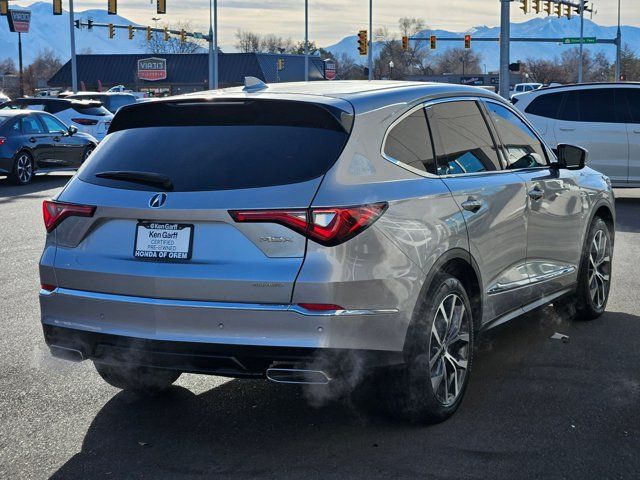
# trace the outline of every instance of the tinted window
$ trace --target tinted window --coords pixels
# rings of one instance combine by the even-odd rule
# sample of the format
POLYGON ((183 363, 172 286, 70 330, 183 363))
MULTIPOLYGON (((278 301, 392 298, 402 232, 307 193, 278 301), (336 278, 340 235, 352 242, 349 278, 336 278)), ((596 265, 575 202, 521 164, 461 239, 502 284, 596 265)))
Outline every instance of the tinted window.
POLYGON ((176 191, 193 191, 253 188, 302 182, 321 176, 335 163, 349 136, 340 120, 341 114, 334 115, 321 106, 299 102, 253 100, 207 104, 150 103, 137 105, 118 114, 107 136, 96 149, 80 174, 81 179, 93 183, 127 189, 154 190, 151 186, 95 177, 100 172, 122 170, 158 173, 170 177, 176 191))
POLYGON ((549 118, 557 119, 562 99, 562 93, 551 93, 540 95, 536 98, 526 107, 525 112, 529 114, 549 118))
POLYGON ((419 170, 435 174, 436 170, 434 157, 424 109, 420 109, 406 117, 390 130, 385 143, 384 152, 387 156, 419 170))
POLYGON ((442 175, 470 173, 499 170, 500 166, 495 145, 478 105, 472 101, 463 101, 461 102, 451 102, 434 105, 428 109, 428 116, 434 138, 437 156, 438 173, 442 175))
POLYGON ((492 102, 487 102, 487 107, 491 117, 496 127, 497 132, 502 144, 508 167, 512 169, 534 167, 547 165, 546 157, 544 147, 529 127, 516 115, 507 108, 492 102))
POLYGON ((95 116, 104 116, 110 114, 110 113, 105 107, 101 106, 92 105, 90 106, 86 106, 77 104, 73 104, 73 109, 77 112, 81 114, 95 116))
POLYGON ((631 122, 640 124, 640 89, 632 88, 626 88, 621 90, 626 94, 626 104, 628 105, 629 113, 631 117, 631 122))
POLYGON ((560 114, 560 119, 570 121, 597 123, 616 123, 625 121, 625 114, 622 102, 617 105, 615 91, 614 89, 601 89, 595 89, 577 90, 565 92, 560 114))
POLYGON ((41 119, 45 125, 49 133, 63 133, 67 132, 67 128, 64 124, 54 117, 45 114, 40 116, 41 119))
POLYGON ((35 116, 36 115, 29 115, 21 119, 21 127, 23 134, 27 135, 34 134, 41 134, 45 133, 44 129, 41 124, 35 116))

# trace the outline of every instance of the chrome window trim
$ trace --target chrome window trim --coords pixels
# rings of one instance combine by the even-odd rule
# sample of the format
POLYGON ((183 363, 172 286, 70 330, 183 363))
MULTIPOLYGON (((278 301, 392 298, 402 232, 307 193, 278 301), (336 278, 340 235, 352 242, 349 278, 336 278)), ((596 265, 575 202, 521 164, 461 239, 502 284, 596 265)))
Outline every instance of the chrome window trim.
POLYGON ((194 300, 160 299, 145 297, 141 297, 85 291, 57 287, 52 291, 40 290, 40 294, 43 298, 57 295, 102 301, 129 303, 166 307, 199 308, 218 310, 270 311, 271 312, 291 312, 306 316, 354 316, 392 314, 398 313, 399 309, 354 309, 313 311, 294 304, 272 304, 204 301, 194 300))

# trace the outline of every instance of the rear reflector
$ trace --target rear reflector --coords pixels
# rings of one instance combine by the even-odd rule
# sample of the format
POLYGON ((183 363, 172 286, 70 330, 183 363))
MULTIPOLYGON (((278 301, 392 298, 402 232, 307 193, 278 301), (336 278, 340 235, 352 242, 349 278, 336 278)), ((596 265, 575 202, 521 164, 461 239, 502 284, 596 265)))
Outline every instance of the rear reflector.
POLYGON ((297 305, 307 310, 312 311, 324 311, 322 312, 331 311, 338 311, 345 310, 344 308, 338 305, 332 304, 305 303, 301 303, 297 305))
POLYGON ((85 118, 72 118, 72 122, 82 125, 89 126, 93 126, 98 124, 98 120, 89 119, 85 118))
POLYGON ((49 292, 53 292, 56 288, 55 285, 45 284, 41 284, 41 289, 49 292))
POLYGON ((52 231, 65 219, 71 216, 89 217, 93 216, 96 207, 92 206, 72 204, 48 200, 43 201, 43 215, 45 227, 48 233, 52 231))
POLYGON ((0 137, 0 146, 2 146, 6 141, 6 137, 0 137))
POLYGON ((359 234, 371 225, 389 208, 386 202, 350 207, 336 207, 301 209, 271 210, 228 211, 232 218, 239 223, 245 222, 276 223, 283 225, 322 245, 329 246, 334 246, 345 242, 359 234))

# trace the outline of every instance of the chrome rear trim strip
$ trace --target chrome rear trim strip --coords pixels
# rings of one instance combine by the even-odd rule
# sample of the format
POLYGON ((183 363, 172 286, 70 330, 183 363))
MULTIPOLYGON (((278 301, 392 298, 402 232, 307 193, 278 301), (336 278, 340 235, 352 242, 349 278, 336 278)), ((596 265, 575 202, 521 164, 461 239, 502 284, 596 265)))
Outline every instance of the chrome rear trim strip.
POLYGON ((197 308, 224 310, 289 312, 307 316, 351 316, 393 314, 398 313, 398 309, 363 309, 318 311, 306 309, 298 305, 286 304, 271 304, 228 302, 219 302, 188 300, 160 299, 93 292, 62 288, 58 287, 52 291, 41 290, 40 295, 44 297, 56 295, 102 301, 166 307, 197 308))

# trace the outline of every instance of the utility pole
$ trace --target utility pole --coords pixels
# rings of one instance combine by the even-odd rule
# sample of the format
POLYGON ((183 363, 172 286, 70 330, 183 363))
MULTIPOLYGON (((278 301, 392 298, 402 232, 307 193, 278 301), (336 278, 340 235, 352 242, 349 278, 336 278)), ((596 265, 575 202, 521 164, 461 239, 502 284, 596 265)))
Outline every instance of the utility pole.
POLYGON ((621 21, 621 0, 618 0, 618 21, 616 41, 616 62, 615 73, 616 77, 615 81, 620 83, 622 74, 621 69, 621 52, 622 44, 621 21))
POLYGON ((509 68, 510 54, 510 4, 512 0, 501 0, 501 20, 500 43, 500 66, 499 89, 499 94, 504 98, 508 99, 510 90, 510 72, 509 68))
POLYGON ((305 74, 304 76, 305 82, 309 82, 309 51, 308 28, 308 0, 305 0, 305 43, 304 47, 305 63, 305 74))
MULTIPOLYGON (((23 70, 23 60, 22 49, 21 32, 18 32, 18 39, 19 61, 19 79, 20 97, 24 97, 24 93, 23 70)), ((4 80, 4 75, 3 78, 4 80)))
POLYGON ((210 0, 210 11, 209 48, 209 78, 208 80, 210 89, 218 89, 218 57, 217 34, 217 0, 210 0))
POLYGON ((578 78, 578 83, 583 83, 583 65, 584 43, 584 20, 585 0, 579 0, 580 4, 579 6, 580 12, 580 36, 579 55, 578 78))
POLYGON ((72 88, 72 93, 77 93, 78 89, 77 67, 76 56, 75 33, 73 0, 69 0, 69 7, 70 29, 71 56, 71 66, 72 88))
POLYGON ((369 32, 368 55, 368 70, 369 68, 368 76, 368 80, 373 80, 373 37, 372 16, 373 0, 369 0, 369 32))

